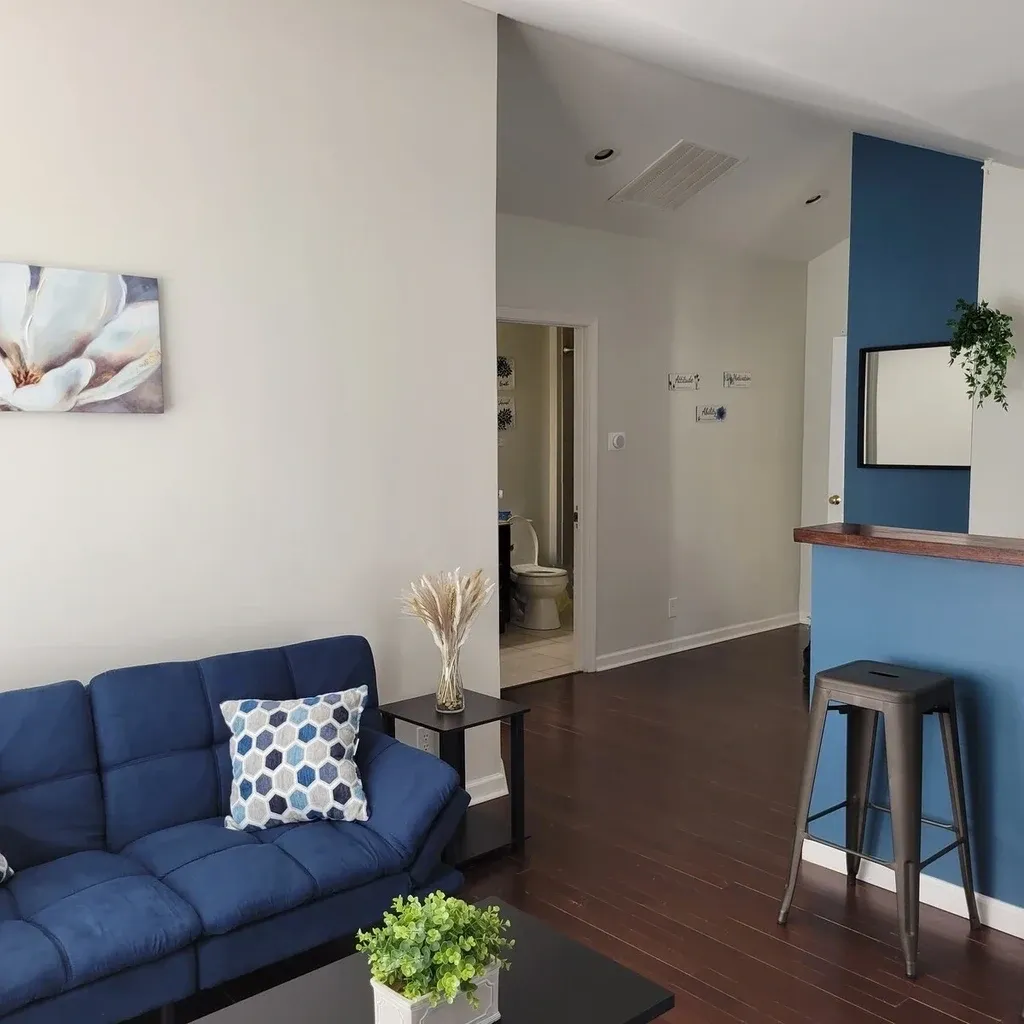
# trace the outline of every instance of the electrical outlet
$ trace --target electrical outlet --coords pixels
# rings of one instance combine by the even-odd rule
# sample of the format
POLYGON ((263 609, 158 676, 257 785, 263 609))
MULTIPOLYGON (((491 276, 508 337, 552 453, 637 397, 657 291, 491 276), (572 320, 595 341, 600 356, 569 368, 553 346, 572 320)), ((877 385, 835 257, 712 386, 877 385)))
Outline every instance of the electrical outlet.
POLYGON ((425 728, 417 727, 417 733, 416 738, 418 748, 427 753, 435 754, 435 734, 432 730, 425 728))
POLYGON ((671 619, 676 617, 677 611, 677 602, 678 598, 674 597, 668 598, 668 618, 671 619))

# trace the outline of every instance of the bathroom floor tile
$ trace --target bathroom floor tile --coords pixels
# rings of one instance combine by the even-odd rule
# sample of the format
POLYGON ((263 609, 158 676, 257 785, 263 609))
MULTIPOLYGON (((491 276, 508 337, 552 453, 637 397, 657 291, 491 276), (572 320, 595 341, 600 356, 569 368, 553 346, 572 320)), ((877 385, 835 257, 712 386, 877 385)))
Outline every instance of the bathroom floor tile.
POLYGON ((501 687, 505 688, 572 673, 575 663, 574 640, 572 634, 562 636, 539 639, 531 643, 501 648, 501 687))

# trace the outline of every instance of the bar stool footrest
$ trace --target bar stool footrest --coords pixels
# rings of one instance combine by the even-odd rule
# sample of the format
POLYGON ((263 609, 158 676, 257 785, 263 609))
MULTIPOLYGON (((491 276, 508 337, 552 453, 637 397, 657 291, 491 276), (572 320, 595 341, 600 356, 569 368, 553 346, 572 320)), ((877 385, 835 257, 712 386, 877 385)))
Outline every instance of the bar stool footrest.
POLYGON ((883 860, 870 855, 828 840, 807 834, 806 838, 846 854, 854 856, 891 869, 895 868, 893 862, 883 860))

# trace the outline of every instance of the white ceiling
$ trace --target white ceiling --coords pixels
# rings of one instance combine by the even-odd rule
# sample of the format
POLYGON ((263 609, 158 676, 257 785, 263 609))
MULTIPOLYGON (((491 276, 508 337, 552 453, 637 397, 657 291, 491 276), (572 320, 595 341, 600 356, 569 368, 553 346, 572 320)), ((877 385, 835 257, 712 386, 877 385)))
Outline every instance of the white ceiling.
POLYGON ((618 232, 671 239, 698 239, 716 247, 735 247, 787 259, 808 260, 827 249, 848 234, 850 133, 846 127, 790 105, 695 79, 558 35, 503 21, 499 33, 498 204, 501 211, 618 232), (744 160, 673 213, 607 200, 682 138, 744 160), (588 165, 587 155, 604 146, 615 147, 620 156, 606 165, 588 165), (806 208, 805 197, 827 190, 828 199, 806 208))
POLYGON ((854 129, 973 156, 1024 165, 1024 65, 1019 61, 1024 30, 1024 1, 1003 0, 727 0, 469 0, 525 24, 502 26, 500 41, 501 137, 499 202, 503 209, 630 233, 664 235, 706 232, 760 251, 806 260, 835 239, 841 195, 833 193, 823 224, 793 215, 792 204, 811 189, 847 187, 839 138, 854 129), (606 185, 621 186, 681 137, 748 159, 673 215, 608 210, 598 198, 606 185), (587 150, 604 144, 623 146, 621 159, 586 176, 578 164, 587 150), (565 35, 576 42, 527 29, 527 24, 565 35), (604 54, 581 43, 617 52, 604 54))

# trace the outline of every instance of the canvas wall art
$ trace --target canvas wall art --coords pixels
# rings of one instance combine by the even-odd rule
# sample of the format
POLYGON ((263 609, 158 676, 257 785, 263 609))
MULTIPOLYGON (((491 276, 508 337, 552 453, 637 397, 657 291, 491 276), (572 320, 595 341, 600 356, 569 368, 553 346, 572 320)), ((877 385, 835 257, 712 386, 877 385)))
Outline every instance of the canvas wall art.
POLYGON ((158 413, 164 410, 158 281, 154 278, 112 273, 63 269, 0 262, 0 411, 158 413))

